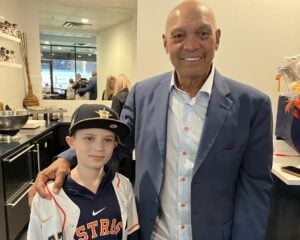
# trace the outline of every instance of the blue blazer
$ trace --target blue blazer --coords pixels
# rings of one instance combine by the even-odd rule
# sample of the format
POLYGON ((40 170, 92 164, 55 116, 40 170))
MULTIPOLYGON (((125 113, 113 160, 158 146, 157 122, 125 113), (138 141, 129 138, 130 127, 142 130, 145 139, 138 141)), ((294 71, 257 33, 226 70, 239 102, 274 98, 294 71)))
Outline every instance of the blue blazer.
MULTIPOLYGON (((220 75, 216 70, 201 143, 198 150, 193 172, 191 187, 191 210, 192 232, 193 240, 263 240, 268 217, 272 184, 272 176, 271 172, 273 148, 272 141, 272 115, 270 101, 266 95, 253 88, 220 75)), ((136 83, 129 94, 121 116, 132 128, 132 134, 128 142, 136 151, 136 175, 135 192, 137 200, 142 239, 149 240, 152 232, 159 208, 159 194, 161 190, 164 172, 165 172, 167 115, 169 93, 172 73, 170 72, 136 83)))

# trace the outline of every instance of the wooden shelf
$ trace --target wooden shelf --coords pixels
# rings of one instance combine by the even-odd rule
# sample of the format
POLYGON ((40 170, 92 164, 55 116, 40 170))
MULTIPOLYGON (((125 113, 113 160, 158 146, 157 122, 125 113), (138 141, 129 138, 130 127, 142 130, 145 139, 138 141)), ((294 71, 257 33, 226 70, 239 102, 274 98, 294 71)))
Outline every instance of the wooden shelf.
POLYGON ((8 34, 0 32, 0 38, 1 38, 13 41, 19 43, 22 41, 18 38, 8 34))
POLYGON ((18 68, 22 68, 22 65, 21 64, 13 63, 6 62, 0 61, 0 67, 7 67, 18 68))

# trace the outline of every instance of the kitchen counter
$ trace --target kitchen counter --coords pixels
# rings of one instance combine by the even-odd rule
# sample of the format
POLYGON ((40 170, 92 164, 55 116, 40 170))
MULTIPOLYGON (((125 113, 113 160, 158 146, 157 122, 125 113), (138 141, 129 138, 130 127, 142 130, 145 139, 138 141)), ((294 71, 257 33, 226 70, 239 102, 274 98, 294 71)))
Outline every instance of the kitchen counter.
POLYGON ((299 186, 300 188, 300 177, 295 176, 284 172, 281 169, 282 166, 290 166, 288 165, 294 166, 300 168, 300 154, 289 145, 283 140, 274 140, 274 153, 273 162, 272 173, 287 185, 292 185, 299 186), (276 154, 277 154, 288 155, 286 156, 276 156, 276 154))
POLYGON ((62 120, 57 122, 58 121, 50 121, 43 126, 33 129, 22 129, 18 132, 16 136, 14 136, 10 142, 1 142, 0 140, 0 157, 2 158, 14 152, 16 148, 21 147, 19 146, 24 145, 27 143, 36 139, 55 128, 59 125, 64 124, 69 124, 69 118, 66 118, 62 120))
POLYGON ((0 239, 15 239, 20 235, 28 222, 30 210, 28 206, 26 193, 29 191, 31 184, 34 180, 38 171, 48 166, 53 160, 53 156, 64 150, 68 147, 65 141, 65 135, 67 134, 70 120, 65 119, 58 122, 52 121, 47 121, 40 126, 33 129, 22 129, 12 138, 10 142, 0 142, 0 160, 1 158, 0 172, 0 239))

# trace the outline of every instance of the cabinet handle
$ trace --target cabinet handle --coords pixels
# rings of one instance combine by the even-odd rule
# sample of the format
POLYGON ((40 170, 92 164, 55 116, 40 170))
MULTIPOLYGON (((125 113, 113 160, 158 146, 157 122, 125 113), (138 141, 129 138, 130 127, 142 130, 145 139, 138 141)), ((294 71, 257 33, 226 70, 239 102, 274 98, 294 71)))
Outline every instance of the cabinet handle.
POLYGON ((31 145, 16 155, 15 156, 11 158, 6 158, 2 160, 5 162, 6 162, 10 163, 17 159, 17 158, 25 153, 31 149, 36 145, 33 144, 31 145))
POLYGON ((37 142, 36 147, 37 160, 37 164, 38 172, 42 171, 41 170, 40 155, 40 146, 37 142))
POLYGON ((24 193, 15 201, 14 202, 10 201, 6 203, 6 206, 15 207, 27 194, 30 190, 32 185, 33 185, 33 180, 27 184, 28 187, 24 193))

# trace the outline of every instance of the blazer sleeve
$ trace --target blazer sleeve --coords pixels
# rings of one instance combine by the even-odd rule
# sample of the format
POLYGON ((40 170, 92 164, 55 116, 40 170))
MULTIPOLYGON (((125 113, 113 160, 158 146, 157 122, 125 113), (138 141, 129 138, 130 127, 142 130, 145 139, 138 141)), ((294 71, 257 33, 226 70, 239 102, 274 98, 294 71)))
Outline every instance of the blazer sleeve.
POLYGON ((54 159, 61 158, 63 158, 69 161, 69 163, 70 161, 72 166, 73 166, 77 164, 77 160, 75 151, 72 149, 70 148, 58 154, 54 159))
POLYGON ((271 170, 272 168, 273 148, 272 133, 272 114, 270 100, 266 97, 257 111, 251 124, 250 135, 248 142, 240 168, 236 189, 234 216, 232 224, 231 240, 253 240, 251 239, 261 240, 265 239, 265 234, 270 205, 271 192, 273 183, 271 170))

